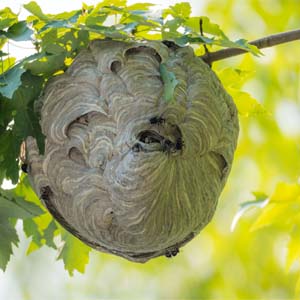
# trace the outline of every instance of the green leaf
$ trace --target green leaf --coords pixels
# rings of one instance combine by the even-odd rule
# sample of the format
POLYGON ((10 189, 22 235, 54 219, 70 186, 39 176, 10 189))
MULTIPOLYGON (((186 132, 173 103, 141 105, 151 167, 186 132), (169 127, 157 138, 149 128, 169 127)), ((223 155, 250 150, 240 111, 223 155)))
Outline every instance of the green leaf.
MULTIPOLYGON (((282 226, 287 225, 287 217, 292 214, 295 209, 292 208, 290 204, 286 203, 283 203, 279 205, 275 205, 274 203, 269 203, 262 211, 262 212, 251 227, 251 231, 254 231, 270 225, 278 225, 282 226)), ((298 205, 297 209, 300 209, 300 205, 298 205)))
POLYGON ((0 190, 0 218, 10 218, 23 219, 32 218, 40 215, 44 213, 44 211, 38 206, 31 202, 26 201, 25 199, 20 197, 16 197, 13 190, 0 190))
POLYGON ((296 212, 300 211, 300 185, 296 184, 278 183, 268 203, 254 223, 251 228, 251 230, 256 230, 266 226, 272 225, 285 226, 290 227, 294 225, 298 217, 296 212))
POLYGON ((225 88, 229 88, 229 87, 237 89, 241 89, 245 82, 252 77, 254 77, 255 73, 254 71, 250 71, 237 68, 228 67, 216 72, 221 81, 225 88))
POLYGON ((253 116, 263 115, 267 115, 268 113, 266 109, 254 98, 248 93, 246 92, 241 91, 237 89, 231 88, 227 88, 227 92, 231 95, 237 107, 239 114, 246 117, 253 116))
POLYGON ((83 30, 77 31, 71 30, 71 31, 67 33, 61 38, 61 42, 66 45, 70 46, 70 48, 71 48, 69 52, 72 57, 78 53, 78 51, 88 46, 90 40, 89 35, 89 31, 87 30, 83 30))
POLYGON ((23 217, 18 217, 24 219, 28 218, 32 218, 40 215, 46 213, 40 207, 33 203, 28 201, 23 198, 19 197, 15 197, 14 200, 15 204, 18 205, 19 208, 24 210, 27 214, 26 217, 24 213, 23 212, 23 217))
POLYGON ((24 220, 23 224, 23 228, 25 233, 27 237, 31 237, 32 239, 30 244, 27 250, 27 256, 34 251, 38 250, 40 248, 44 245, 46 245, 54 249, 57 249, 53 239, 54 239, 55 233, 58 229, 53 219, 49 213, 45 213, 45 214, 37 218, 24 220), (44 226, 44 220, 51 221, 46 223, 49 225, 44 226))
POLYGON ((41 8, 40 7, 35 1, 32 1, 27 4, 23 5, 26 10, 27 10, 33 15, 44 21, 49 21, 50 18, 42 12, 41 8))
POLYGON ((54 240, 55 234, 58 228, 56 225, 55 221, 52 219, 48 226, 44 231, 43 239, 45 240, 46 245, 54 249, 58 249, 57 248, 53 240, 54 240))
POLYGON ((216 36, 220 36, 224 37, 225 35, 218 25, 214 23, 212 23, 208 17, 203 16, 201 17, 191 17, 185 20, 184 24, 188 27, 194 32, 196 33, 200 33, 200 20, 202 20, 202 26, 203 32, 216 36))
POLYGON ((31 40, 31 36, 33 33, 33 32, 27 25, 26 21, 21 21, 19 22, 14 24, 8 29, 6 34, 7 38, 17 41, 24 41, 31 40))
POLYGON ((45 212, 46 210, 43 205, 42 205, 40 200, 33 190, 30 183, 29 182, 28 176, 24 174, 23 173, 20 177, 20 180, 14 190, 14 194, 18 197, 22 197, 26 199, 26 201, 31 202, 42 208, 45 212))
POLYGON ((300 292, 300 277, 299 275, 297 282, 296 283, 295 290, 295 294, 297 294, 297 296, 300 292))
POLYGON ((2 75, 4 73, 15 64, 16 59, 14 57, 10 57, 5 59, 3 59, 5 60, 1 59, 0 64, 0 75, 2 75))
MULTIPOLYGON (((28 219, 24 220, 23 224, 23 228, 25 233, 27 237, 32 237, 32 240, 27 250, 27 254, 28 254, 40 248, 45 244, 52 248, 56 249, 53 239, 57 228, 52 216, 47 212, 43 213, 32 219, 28 219)), ((20 181, 14 191, 17 196, 22 195, 26 200, 36 204, 45 212, 45 209, 40 200, 35 193, 32 188, 28 180, 28 176, 22 175, 20 181)))
POLYGON ((180 2, 182 3, 178 3, 170 7, 172 8, 174 12, 176 17, 188 18, 190 16, 191 12, 191 7, 189 2, 180 2))
POLYGON ((14 106, 16 112, 14 118, 13 132, 19 140, 25 140, 29 136, 33 136, 39 139, 42 138, 41 133, 40 125, 38 123, 37 117, 33 110, 34 102, 40 95, 43 83, 43 78, 33 75, 27 72, 22 76, 22 84, 17 90, 14 94, 13 101, 14 106))
POLYGON ((16 230, 15 229, 8 220, 6 220, 0 219, 0 267, 4 272, 5 270, 8 262, 12 253, 12 244, 17 245, 19 241, 16 230))
POLYGON ((66 22, 71 23, 73 24, 77 22, 78 18, 82 13, 82 12, 81 8, 80 10, 74 10, 69 12, 65 12, 50 16, 54 19, 57 20, 61 20, 66 22))
POLYGON ((64 61, 66 57, 66 53, 59 53, 61 54, 48 55, 44 55, 44 57, 40 58, 39 59, 25 64, 25 69, 30 70, 33 75, 45 75, 49 76, 56 72, 65 68, 64 61))
POLYGON ((188 18, 190 16, 191 12, 191 8, 190 3, 186 2, 180 2, 182 3, 178 3, 173 6, 171 6, 163 11, 163 16, 165 17, 170 14, 171 15, 174 17, 184 18, 188 18))
MULTIPOLYGON (((7 41, 7 39, 5 36, 1 36, 0 34, 0 48, 1 50, 6 43, 7 41)), ((5 57, 5 53, 1 51, 1 58, 4 54, 5 57)))
POLYGON ((5 56, 8 56, 9 54, 4 52, 0 50, 0 56, 1 58, 5 56))
POLYGON ((12 253, 12 244, 17 245, 19 240, 14 226, 15 223, 11 223, 11 219, 29 219, 38 215, 43 212, 39 207, 32 203, 26 201, 22 198, 14 196, 14 190, 6 190, 0 189, 0 268, 4 271, 12 253))
POLYGON ((233 41, 229 40, 225 35, 224 37, 220 39, 215 43, 223 47, 237 48, 242 49, 249 52, 254 55, 257 56, 261 55, 262 53, 257 47, 248 43, 247 40, 243 39, 240 39, 236 41, 233 41))
POLYGON ((281 183, 278 183, 270 199, 270 202, 274 203, 279 202, 277 203, 284 202, 295 202, 299 201, 300 203, 300 184, 295 183, 293 184, 283 182, 279 182, 281 183))
POLYGON ((173 18, 175 19, 169 20, 167 21, 163 27, 163 29, 165 32, 167 28, 168 29, 170 34, 175 33, 176 33, 177 36, 179 36, 177 35, 181 36, 181 33, 180 35, 179 34, 179 32, 177 32, 177 30, 182 24, 182 20, 178 18, 173 18))
POLYGON ((31 237, 32 239, 30 244, 27 250, 27 253, 25 254, 29 255, 32 252, 39 249, 43 245, 42 242, 42 234, 41 234, 37 225, 32 219, 28 219, 23 221, 23 229, 27 237, 31 237))
POLYGON ((243 215, 250 209, 255 208, 263 208, 268 202, 268 196, 263 193, 259 192, 255 192, 251 193, 255 196, 255 200, 253 200, 241 203, 238 211, 235 215, 232 222, 231 227, 231 231, 234 231, 238 222, 243 215))
POLYGON ((93 13, 89 14, 86 18, 85 23, 87 26, 100 25, 102 25, 105 20, 107 19, 108 15, 108 13, 106 12, 96 12, 98 13, 93 13))
POLYGON ((159 68, 162 80, 164 84, 164 89, 163 98, 164 98, 166 102, 171 102, 174 98, 174 91, 178 83, 178 82, 173 72, 168 71, 167 66, 164 64, 160 64, 160 68, 159 68))
POLYGON ((94 32, 109 38, 116 39, 127 39, 128 37, 129 36, 120 30, 116 29, 116 27, 114 26, 107 27, 105 26, 91 25, 89 26, 82 26, 82 29, 92 32, 94 32))
POLYGON ((11 26, 18 21, 17 15, 12 12, 10 8, 7 7, 1 10, 0 11, 0 30, 2 30, 11 26))
POLYGON ((89 253, 91 248, 69 233, 63 229, 62 238, 63 242, 64 240, 64 245, 62 249, 58 258, 63 260, 65 267, 65 269, 69 272, 70 276, 73 276, 74 270, 84 273, 85 267, 89 260, 89 253))
POLYGON ((201 44, 213 44, 215 40, 201 36, 200 35, 196 37, 191 35, 178 35, 174 40, 177 45, 181 46, 185 46, 190 43, 191 44, 196 44, 194 43, 201 44))
POLYGON ((253 55, 258 56, 262 55, 262 53, 256 46, 249 44, 247 40, 243 39, 240 39, 234 42, 234 44, 238 46, 238 48, 246 50, 253 54, 253 55))
POLYGON ((286 267, 286 271, 288 271, 291 267, 293 263, 297 260, 299 261, 300 259, 300 227, 296 225, 295 225, 290 235, 290 239, 288 244, 287 249, 286 267))
POLYGON ((75 14, 77 15, 71 17, 70 19, 56 20, 51 21, 47 23, 43 26, 40 28, 38 32, 41 33, 46 30, 50 28, 72 28, 74 23, 76 22, 79 15, 79 13, 75 14))
POLYGON ((45 46, 43 50, 48 54, 60 54, 66 51, 67 50, 63 47, 59 45, 54 43, 52 43, 48 44, 46 47, 45 46))
POLYGON ((14 93, 21 84, 21 78, 22 74, 26 71, 23 67, 22 64, 17 64, 6 72, 0 75, 0 93, 4 96, 11 99, 12 98, 14 93))
MULTIPOLYGON (((13 106, 11 101, 5 98, 0 96, 0 135, 2 135, 7 129, 8 124, 12 121, 13 115, 12 117, 13 110, 13 106)), ((0 177, 0 181, 1 183, 1 179, 0 177)), ((1 149, 0 152, 1 154, 1 149)))
POLYGON ((264 115, 268 115, 267 111, 262 104, 261 104, 254 98, 248 93, 240 90, 243 85, 246 81, 248 79, 254 75, 254 72, 252 72, 245 70, 229 68, 226 68, 216 73, 227 91, 232 97, 237 107, 239 114, 246 117, 253 116, 264 115))
POLYGON ((23 59, 17 64, 12 67, 4 73, 0 75, 0 94, 1 94, 5 97, 11 99, 13 98, 14 93, 22 83, 21 78, 21 77, 26 70, 23 65, 28 62, 38 58, 42 56, 42 54, 38 53, 37 53, 23 59))
POLYGON ((0 146, 1 144, 0 153, 0 170, 1 170, 5 173, 5 177, 11 180, 13 184, 17 183, 19 175, 19 170, 17 156, 18 158, 19 152, 20 142, 12 131, 13 130, 6 130, 5 132, 0 135, 0 146))
POLYGON ((46 49, 46 47, 52 45, 56 45, 59 39, 58 34, 58 30, 57 28, 53 28, 46 31, 41 34, 41 39, 40 46, 42 50, 42 52, 47 52, 46 49))
POLYGON ((153 30, 157 30, 157 28, 160 28, 162 24, 162 20, 160 15, 150 14, 149 15, 149 11, 136 10, 132 10, 132 11, 129 10, 123 14, 121 20, 120 18, 120 23, 125 24, 127 24, 131 22, 136 22, 138 27, 139 26, 143 25, 145 26, 149 26, 149 31, 152 27, 153 30))
POLYGON ((216 37, 213 41, 212 44, 224 47, 229 47, 242 49, 247 51, 251 53, 256 56, 260 55, 262 54, 258 48, 250 44, 244 39, 240 39, 236 41, 231 41, 220 28, 218 24, 212 23, 208 17, 203 16, 201 17, 194 17, 188 18, 184 20, 183 26, 185 26, 191 30, 192 34, 200 34, 200 20, 202 23, 202 29, 204 33, 207 33, 216 37))
MULTIPOLYGON (((36 137, 39 147, 43 152, 44 137, 41 132, 41 130, 37 115, 33 112, 33 102, 40 94, 43 82, 43 79, 32 75, 28 72, 23 74, 21 82, 22 83, 15 91, 12 98, 12 105, 8 108, 11 112, 10 118, 6 118, 5 124, 12 120, 12 113, 14 113, 14 124, 12 124, 12 130, 3 131, 0 137, 1 148, 0 149, 0 169, 3 171, 1 177, 5 176, 10 179, 15 183, 18 181, 19 172, 18 161, 20 145, 25 138, 30 135, 36 137)), ((4 178, 0 178, 2 182, 4 178)))

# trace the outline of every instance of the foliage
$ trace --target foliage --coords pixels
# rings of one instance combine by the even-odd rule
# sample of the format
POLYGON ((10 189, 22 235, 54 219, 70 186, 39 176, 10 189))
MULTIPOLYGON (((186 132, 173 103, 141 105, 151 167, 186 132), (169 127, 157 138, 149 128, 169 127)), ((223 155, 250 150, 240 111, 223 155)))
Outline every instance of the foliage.
MULTIPOLYGON (((103 275, 102 291, 109 291, 108 296, 120 297, 116 290, 109 289, 116 281, 123 282, 124 273, 118 271, 122 266, 126 271, 126 276, 141 277, 147 284, 132 287, 138 290, 143 287, 152 293, 164 286, 168 293, 151 294, 155 297, 209 298, 256 299, 292 298, 296 287, 296 299, 300 292, 299 267, 300 256, 299 227, 299 186, 297 182, 300 168, 299 151, 299 133, 287 134, 277 118, 280 105, 299 101, 299 87, 296 82, 299 77, 299 63, 296 58, 297 48, 291 44, 268 53, 264 58, 257 59, 250 55, 217 63, 213 67, 229 93, 233 96, 240 114, 241 133, 234 166, 216 216, 212 224, 176 258, 175 265, 163 258, 151 262, 141 271, 128 263, 102 254, 100 263, 92 275, 90 286, 97 284, 101 271, 109 269, 115 276, 103 275), (236 207, 250 197, 249 191, 261 191, 254 193, 255 200, 243 204, 233 233, 226 229, 236 207), (252 90, 253 97, 244 90, 252 90), (281 253, 287 247, 286 255, 281 253)), ((251 39, 277 32, 296 28, 300 15, 297 1, 270 1, 262 2, 254 0, 246 2, 209 0, 206 5, 206 14, 221 24, 222 30, 207 17, 202 17, 204 36, 200 34, 200 17, 193 17, 188 3, 178 3, 158 13, 152 10, 153 6, 147 3, 127 5, 125 0, 103 1, 95 6, 84 5, 81 9, 56 15, 44 14, 36 3, 30 2, 24 6, 32 15, 24 22, 8 8, 0 10, 0 146, 0 180, 7 178, 18 184, 14 190, 0 190, 0 268, 5 269, 13 248, 18 242, 16 231, 16 220, 21 218, 25 235, 32 238, 27 253, 31 253, 45 245, 59 252, 58 257, 64 261, 66 270, 72 275, 75 269, 83 272, 89 256, 89 248, 64 231, 43 208, 28 184, 26 177, 19 178, 19 146, 26 136, 32 135, 38 138, 39 146, 43 148, 43 139, 34 107, 34 103, 49 78, 64 72, 74 57, 92 38, 108 38, 128 40, 156 39, 173 41, 179 45, 192 44, 198 56, 204 54, 203 43, 207 45, 210 51, 224 47, 242 47, 257 55, 257 50, 250 47, 243 39, 233 42, 223 32, 232 32, 232 36, 243 34, 251 39), (7 49, 7 44, 24 40, 31 41, 36 49, 36 54, 16 62, 7 49), (240 8, 240 14, 235 13, 240 8)), ((165 100, 170 102, 176 80, 172 73, 162 67, 161 72, 168 88, 165 92, 165 100)))
MULTIPOLYGON (((279 182, 276 186, 274 191, 269 198, 265 195, 260 193, 254 193, 256 200, 243 203, 238 217, 252 207, 263 207, 263 209, 251 227, 251 231, 257 230, 270 225, 281 227, 287 232, 289 233, 290 238, 287 247, 286 269, 289 270, 295 261, 300 261, 300 234, 299 236, 300 228, 300 183, 291 183, 279 182)), ((300 293, 300 278, 299 278, 296 285, 296 291, 300 293)))
POLYGON ((0 189, 0 226, 1 230, 0 241, 0 267, 5 270, 7 262, 12 254, 12 244, 17 245, 19 240, 18 239, 17 233, 15 228, 16 220, 19 219, 25 220, 29 219, 29 220, 45 212, 41 208, 33 203, 27 200, 26 194, 23 194, 24 198, 18 196, 15 190, 6 190, 0 189))

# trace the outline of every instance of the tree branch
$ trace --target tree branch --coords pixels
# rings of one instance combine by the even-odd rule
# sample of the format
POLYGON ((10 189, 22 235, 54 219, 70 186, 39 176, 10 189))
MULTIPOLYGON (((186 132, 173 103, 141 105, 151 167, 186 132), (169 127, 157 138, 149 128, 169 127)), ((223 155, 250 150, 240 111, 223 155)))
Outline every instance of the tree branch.
MULTIPOLYGON (((254 45, 258 48, 260 49, 274 46, 276 45, 285 43, 297 40, 300 40, 300 29, 299 29, 272 35, 259 39, 249 42, 249 44, 254 45)), ((247 51, 242 49, 236 48, 226 48, 228 49, 224 49, 214 52, 207 53, 202 56, 199 56, 208 64, 210 64, 215 61, 220 60, 227 58, 245 53, 247 53, 247 51)))

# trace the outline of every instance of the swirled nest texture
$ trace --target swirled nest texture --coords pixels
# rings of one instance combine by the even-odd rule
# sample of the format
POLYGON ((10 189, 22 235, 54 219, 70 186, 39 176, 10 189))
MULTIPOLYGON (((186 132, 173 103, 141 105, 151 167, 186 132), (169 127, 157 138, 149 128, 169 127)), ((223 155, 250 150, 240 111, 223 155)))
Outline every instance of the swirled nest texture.
POLYGON ((50 81, 39 101, 42 131, 46 137, 45 153, 40 155, 34 138, 30 137, 26 141, 30 169, 29 173, 33 186, 44 204, 56 219, 72 233, 93 248, 118 255, 133 261, 142 262, 161 255, 175 256, 178 249, 194 237, 211 219, 231 167, 238 134, 238 123, 236 107, 212 70, 201 59, 196 57, 191 47, 179 47, 169 42, 150 42, 130 43, 108 40, 96 40, 85 50, 80 53, 66 72, 50 81), (174 75, 176 82, 172 101, 166 102, 164 95, 167 82, 161 78, 162 64, 169 74, 174 75))

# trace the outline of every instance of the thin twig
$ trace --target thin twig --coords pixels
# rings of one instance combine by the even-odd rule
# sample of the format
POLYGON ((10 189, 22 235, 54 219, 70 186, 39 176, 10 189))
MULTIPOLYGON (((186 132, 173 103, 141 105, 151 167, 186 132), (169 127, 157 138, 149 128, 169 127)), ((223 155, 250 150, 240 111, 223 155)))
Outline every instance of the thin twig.
POLYGON ((26 49, 33 50, 37 48, 34 47, 27 47, 19 45, 16 43, 12 42, 12 40, 9 40, 9 43, 13 46, 17 48, 26 49))
MULTIPOLYGON (((270 47, 281 44, 297 40, 300 40, 300 29, 299 29, 272 35, 256 40, 249 42, 249 44, 254 45, 258 48, 260 49, 270 47)), ((206 63, 210 64, 215 61, 224 59, 245 53, 249 52, 247 51, 242 49, 236 48, 226 48, 228 49, 223 49, 215 52, 211 52, 207 53, 202 56, 200 56, 206 63)))
MULTIPOLYGON (((201 36, 204 36, 203 31, 203 20, 201 17, 199 22, 200 32, 201 36)), ((205 54, 208 54, 209 52, 208 48, 207 48, 206 44, 203 44, 204 50, 205 50, 205 54)))

